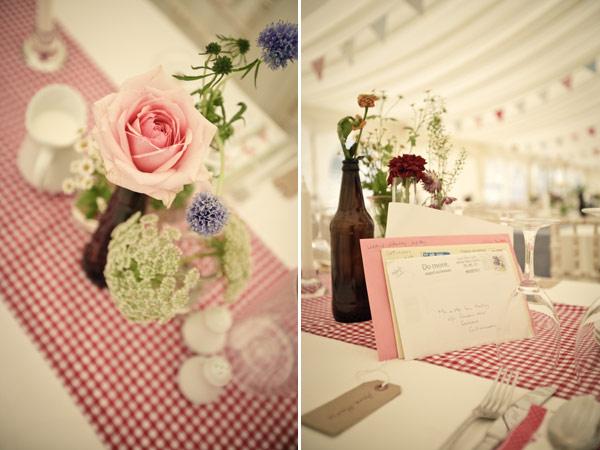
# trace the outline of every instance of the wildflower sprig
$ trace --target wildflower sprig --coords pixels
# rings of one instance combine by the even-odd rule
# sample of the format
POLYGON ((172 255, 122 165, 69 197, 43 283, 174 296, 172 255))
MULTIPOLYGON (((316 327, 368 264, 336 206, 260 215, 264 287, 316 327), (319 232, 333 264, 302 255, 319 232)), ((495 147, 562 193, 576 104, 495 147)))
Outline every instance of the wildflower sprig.
POLYGON ((361 142, 362 133, 367 121, 368 113, 369 109, 374 107, 379 97, 373 94, 360 94, 357 100, 359 107, 363 108, 363 114, 361 115, 343 117, 337 124, 337 130, 338 138, 342 147, 345 161, 358 161, 363 157, 358 155, 361 142))
POLYGON ((72 162, 70 166, 71 176, 63 180, 62 189, 65 194, 71 194, 75 192, 79 192, 74 206, 84 215, 86 219, 92 219, 105 210, 112 194, 113 187, 106 178, 104 164, 98 148, 92 137, 81 133, 79 138, 76 142, 74 147, 80 157, 72 162))
POLYGON ((464 148, 460 150, 452 167, 449 166, 450 158, 454 151, 454 147, 449 134, 446 130, 444 122, 444 117, 447 112, 443 97, 432 95, 428 91, 421 107, 417 108, 413 105, 414 121, 414 126, 409 128, 409 143, 414 146, 424 126, 427 136, 427 160, 430 168, 425 173, 423 184, 426 191, 430 193, 429 206, 440 210, 444 205, 450 205, 455 199, 449 195, 451 190, 455 183, 458 176, 463 170, 466 160, 466 152, 464 148))
POLYGON ((395 100, 389 106, 388 101, 388 97, 385 91, 380 91, 378 95, 380 99, 377 114, 369 115, 367 119, 375 122, 375 126, 360 143, 365 150, 361 163, 362 188, 371 190, 374 195, 391 195, 387 181, 387 166, 392 157, 399 153, 399 143, 398 138, 388 130, 388 123, 398 121, 389 114, 395 108, 402 98, 402 96, 397 96, 395 100))
POLYGON ((247 56, 251 49, 250 40, 221 35, 217 35, 215 41, 209 43, 200 55, 205 57, 203 64, 190 67, 199 73, 192 75, 172 75, 177 79, 187 81, 201 81, 201 86, 191 93, 198 96, 196 107, 208 120, 217 126, 218 131, 213 142, 213 147, 220 153, 219 173, 216 177, 217 182, 216 193, 220 194, 222 187, 225 169, 224 145, 234 135, 234 124, 239 121, 244 121, 244 117, 247 107, 245 103, 239 101, 237 111, 231 115, 227 114, 223 97, 223 88, 226 81, 236 75, 242 80, 252 73, 256 87, 260 67, 264 63, 273 70, 286 67, 287 63, 297 59, 298 38, 297 33, 297 25, 289 23, 280 22, 268 25, 260 34, 257 40, 258 45, 261 49, 261 56, 248 61, 247 56))

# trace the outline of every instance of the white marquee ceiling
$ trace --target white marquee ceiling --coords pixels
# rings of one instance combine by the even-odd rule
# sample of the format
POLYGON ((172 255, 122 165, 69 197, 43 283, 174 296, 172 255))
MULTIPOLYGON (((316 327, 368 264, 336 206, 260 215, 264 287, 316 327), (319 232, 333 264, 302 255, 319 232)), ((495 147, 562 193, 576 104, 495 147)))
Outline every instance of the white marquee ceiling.
MULTIPOLYGON (((303 107, 308 113, 326 110, 344 114, 356 112, 355 94, 384 89, 390 94, 403 94, 407 105, 419 98, 429 89, 447 99, 449 125, 456 137, 554 158, 576 159, 582 164, 600 163, 600 0, 427 0, 423 2, 402 0, 330 0, 326 1, 304 0, 303 5, 302 40, 302 87, 303 107), (371 24, 385 16, 385 35, 383 41, 371 24), (322 78, 317 77, 313 64, 323 57, 322 78), (424 7, 421 15, 414 6, 420 3, 424 7)), ((408 119, 408 106, 396 110, 402 119, 408 119)))

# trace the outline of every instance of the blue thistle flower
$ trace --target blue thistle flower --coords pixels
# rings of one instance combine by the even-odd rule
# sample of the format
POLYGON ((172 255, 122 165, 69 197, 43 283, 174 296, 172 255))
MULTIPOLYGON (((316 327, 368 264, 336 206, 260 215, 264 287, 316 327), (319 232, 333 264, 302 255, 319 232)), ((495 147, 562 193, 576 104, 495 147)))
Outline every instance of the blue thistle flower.
POLYGON ((214 194, 206 192, 201 192, 195 197, 187 211, 186 219, 191 229, 201 235, 210 236, 220 233, 227 222, 229 214, 227 209, 214 194))
POLYGON ((286 67, 288 62, 297 60, 298 50, 298 29, 297 24, 279 21, 279 22, 268 25, 259 35, 257 42, 258 46, 262 48, 262 60, 273 70, 286 67))

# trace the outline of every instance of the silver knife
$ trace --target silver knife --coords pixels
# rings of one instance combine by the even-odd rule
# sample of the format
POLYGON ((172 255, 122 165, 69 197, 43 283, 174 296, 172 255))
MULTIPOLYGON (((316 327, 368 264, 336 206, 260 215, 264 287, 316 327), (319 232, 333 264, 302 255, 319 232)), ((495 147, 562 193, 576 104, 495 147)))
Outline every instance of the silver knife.
POLYGON ((473 450, 493 450, 505 439, 509 432, 527 416, 529 409, 532 404, 541 405, 551 398, 557 389, 557 386, 544 386, 536 389, 526 394, 510 406, 504 415, 495 420, 486 433, 485 437, 475 446, 473 450))

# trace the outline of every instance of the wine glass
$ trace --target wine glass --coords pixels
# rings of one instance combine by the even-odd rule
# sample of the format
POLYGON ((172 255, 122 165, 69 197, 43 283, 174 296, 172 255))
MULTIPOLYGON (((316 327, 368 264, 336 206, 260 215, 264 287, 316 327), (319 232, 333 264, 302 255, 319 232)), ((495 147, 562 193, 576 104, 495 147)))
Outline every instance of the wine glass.
POLYGON ((66 45, 60 37, 56 28, 52 14, 52 2, 49 0, 37 0, 36 5, 35 28, 33 33, 26 38, 23 45, 23 52, 26 63, 32 69, 43 72, 52 72, 60 69, 65 63, 67 56, 67 52, 66 45))
MULTIPOLYGON (((575 366, 579 384, 583 384, 587 383, 586 378, 600 367, 600 297, 598 297, 585 312, 582 318, 576 335, 575 350, 575 366)), ((600 217, 600 208, 583 208, 581 211, 588 215, 600 217)))
POLYGON ((313 254, 319 268, 324 266, 327 267, 331 265, 331 248, 329 242, 323 237, 323 222, 325 209, 321 207, 317 207, 314 212, 315 220, 317 227, 317 233, 312 242, 313 254))
POLYGON ((548 295, 538 284, 534 278, 534 254, 536 233, 542 228, 558 223, 558 219, 544 218, 526 218, 512 217, 505 220, 514 227, 521 229, 524 235, 525 249, 525 260, 523 276, 519 284, 511 294, 503 312, 500 317, 497 329, 498 336, 497 345, 498 355, 501 365, 506 368, 523 372, 531 371, 537 378, 544 373, 553 370, 557 365, 560 353, 560 323, 554 306, 548 295))
POLYGON ((583 384, 587 382, 587 376, 597 371, 600 366, 600 298, 597 298, 586 311, 582 318, 576 335, 575 348, 575 366, 579 384, 583 384))
POLYGON ((297 392, 297 371, 298 361, 297 346, 298 342, 297 325, 297 275, 291 271, 261 293, 261 297, 243 310, 243 319, 235 321, 228 335, 225 353, 232 366, 233 380, 238 387, 244 391, 257 395, 294 396, 297 392))

